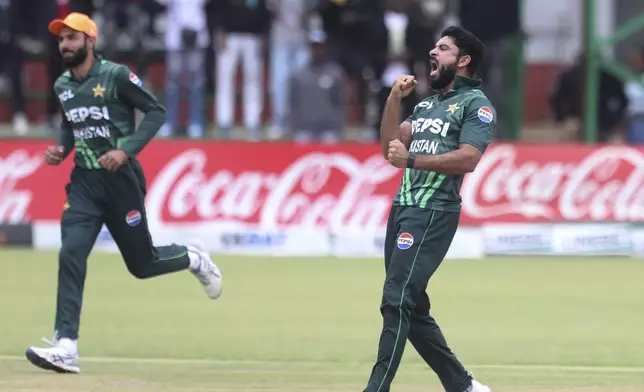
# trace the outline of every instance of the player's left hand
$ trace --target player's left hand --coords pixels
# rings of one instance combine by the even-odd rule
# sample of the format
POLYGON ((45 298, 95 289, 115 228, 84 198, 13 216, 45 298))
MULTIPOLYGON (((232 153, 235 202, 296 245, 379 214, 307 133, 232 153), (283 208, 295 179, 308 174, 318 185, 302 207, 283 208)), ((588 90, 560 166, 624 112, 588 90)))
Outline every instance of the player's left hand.
POLYGON ((403 143, 399 139, 395 139, 389 142, 388 159, 389 163, 393 166, 399 168, 407 168, 407 161, 409 157, 409 153, 403 143))
POLYGON ((120 150, 113 150, 108 152, 103 155, 98 159, 98 163, 104 168, 109 171, 113 172, 117 171, 120 167, 128 161, 128 156, 124 151, 120 150))

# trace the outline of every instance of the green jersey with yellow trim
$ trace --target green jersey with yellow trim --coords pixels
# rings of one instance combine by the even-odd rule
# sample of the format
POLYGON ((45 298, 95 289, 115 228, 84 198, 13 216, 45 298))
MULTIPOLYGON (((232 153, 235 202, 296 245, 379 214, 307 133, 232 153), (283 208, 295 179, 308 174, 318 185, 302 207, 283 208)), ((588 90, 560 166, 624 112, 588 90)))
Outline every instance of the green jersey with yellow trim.
MULTIPOLYGON (((480 89, 481 82, 473 79, 457 76, 453 88, 445 95, 439 94, 426 98, 415 107, 413 113, 405 120, 412 124, 410 151, 418 155, 443 154, 458 149, 461 143, 471 144, 483 153, 492 140, 496 119, 495 110, 486 96, 480 89)), ((447 211, 459 211, 461 204, 460 190, 464 175, 450 175, 415 169, 405 169, 399 189, 394 199, 394 204, 402 206, 412 206, 447 211)))
POLYGON ((96 59, 87 76, 82 80, 78 80, 68 70, 55 81, 54 90, 58 97, 64 114, 59 144, 65 147, 65 155, 69 154, 76 147, 75 164, 81 168, 98 170, 102 169, 98 162, 100 156, 113 149, 122 149, 132 158, 152 139, 165 120, 165 110, 151 93, 143 87, 140 79, 126 66, 101 59, 96 59), (139 109, 147 115, 135 133, 135 109, 139 109))

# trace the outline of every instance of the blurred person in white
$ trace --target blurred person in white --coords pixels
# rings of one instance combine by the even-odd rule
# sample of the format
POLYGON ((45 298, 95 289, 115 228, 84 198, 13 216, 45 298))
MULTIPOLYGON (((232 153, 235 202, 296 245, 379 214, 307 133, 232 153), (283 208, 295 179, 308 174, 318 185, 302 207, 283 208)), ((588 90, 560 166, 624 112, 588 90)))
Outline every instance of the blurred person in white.
POLYGON ((317 4, 317 0, 268 0, 267 6, 273 15, 270 42, 270 84, 272 115, 272 125, 269 135, 270 139, 278 139, 283 136, 288 107, 288 79, 293 72, 307 65, 309 51, 307 43, 307 26, 313 10, 317 4))
POLYGON ((251 139, 256 140, 260 138, 261 116, 264 102, 263 75, 263 48, 269 29, 271 21, 271 16, 265 0, 212 0, 216 2, 214 6, 218 56, 217 61, 216 88, 216 115, 221 137, 227 139, 230 135, 230 130, 234 126, 235 98, 236 93, 235 78, 238 62, 241 58, 243 70, 243 103, 244 125, 251 133, 251 139))
MULTIPOLYGON (((410 55, 408 46, 409 38, 411 2, 408 0, 385 0, 385 8, 384 21, 386 38, 383 42, 384 46, 385 64, 381 79, 381 88, 378 95, 379 108, 379 112, 382 113, 384 109, 392 87, 399 75, 413 73, 411 68, 409 59, 410 55)), ((417 92, 413 91, 402 100, 402 108, 400 122, 411 115, 415 106, 420 100, 417 92)), ((380 135, 380 127, 381 117, 379 117, 375 128, 378 138, 380 135)))
POLYGON ((206 21, 205 5, 207 0, 156 0, 167 7, 165 36, 166 54, 166 90, 165 103, 167 114, 167 121, 159 131, 159 135, 163 137, 172 136, 176 130, 179 113, 179 104, 182 94, 182 86, 187 85, 189 108, 187 134, 190 138, 200 138, 204 136, 203 102, 205 83, 205 49, 209 44, 210 39, 206 21))
POLYGON ((626 141, 631 144, 644 144, 644 45, 637 50, 634 50, 630 57, 629 61, 631 69, 640 76, 639 80, 628 81, 625 85, 625 93, 628 99, 628 105, 626 111, 626 141))
POLYGON ((295 72, 290 80, 289 109, 288 122, 295 142, 302 143, 319 142, 330 144, 338 142, 346 125, 347 110, 346 79, 342 67, 327 56, 326 35, 324 31, 314 30, 309 33, 310 54, 311 60, 309 65, 295 72))

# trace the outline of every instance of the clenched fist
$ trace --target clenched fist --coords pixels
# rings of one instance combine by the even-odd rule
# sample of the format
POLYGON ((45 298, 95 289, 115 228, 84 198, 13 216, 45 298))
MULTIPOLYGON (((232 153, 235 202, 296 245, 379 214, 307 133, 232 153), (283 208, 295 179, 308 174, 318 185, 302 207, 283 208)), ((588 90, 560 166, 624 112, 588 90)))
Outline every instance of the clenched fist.
POLYGON ((103 155, 98 159, 98 163, 104 168, 109 171, 114 172, 116 171, 123 165, 128 161, 128 156, 124 151, 120 150, 111 150, 103 155))
POLYGON ((418 83, 414 76, 410 75, 401 75, 397 77, 397 78, 392 88, 390 95, 395 98, 398 99, 404 98, 410 94, 418 84, 418 83))
POLYGON ((407 168, 407 162, 409 157, 409 153, 403 143, 400 140, 396 139, 389 142, 388 159, 389 163, 393 166, 399 168, 407 168))
POLYGON ((63 160, 65 155, 64 156, 65 149, 61 146, 51 146, 46 149, 45 155, 45 161, 47 165, 56 165, 60 164, 63 160))

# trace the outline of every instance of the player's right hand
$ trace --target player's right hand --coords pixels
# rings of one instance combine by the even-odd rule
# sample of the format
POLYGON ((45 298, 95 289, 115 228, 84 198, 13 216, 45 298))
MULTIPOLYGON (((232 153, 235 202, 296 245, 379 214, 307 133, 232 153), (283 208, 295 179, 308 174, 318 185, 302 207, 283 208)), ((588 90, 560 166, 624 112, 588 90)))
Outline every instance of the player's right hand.
POLYGON ((409 95, 414 89, 418 84, 418 83, 414 76, 410 75, 399 75, 395 81, 390 94, 395 98, 403 98, 409 95))
POLYGON ((61 163, 64 159, 64 147, 60 146, 51 146, 46 149, 45 155, 45 163, 48 165, 57 165, 61 163))

